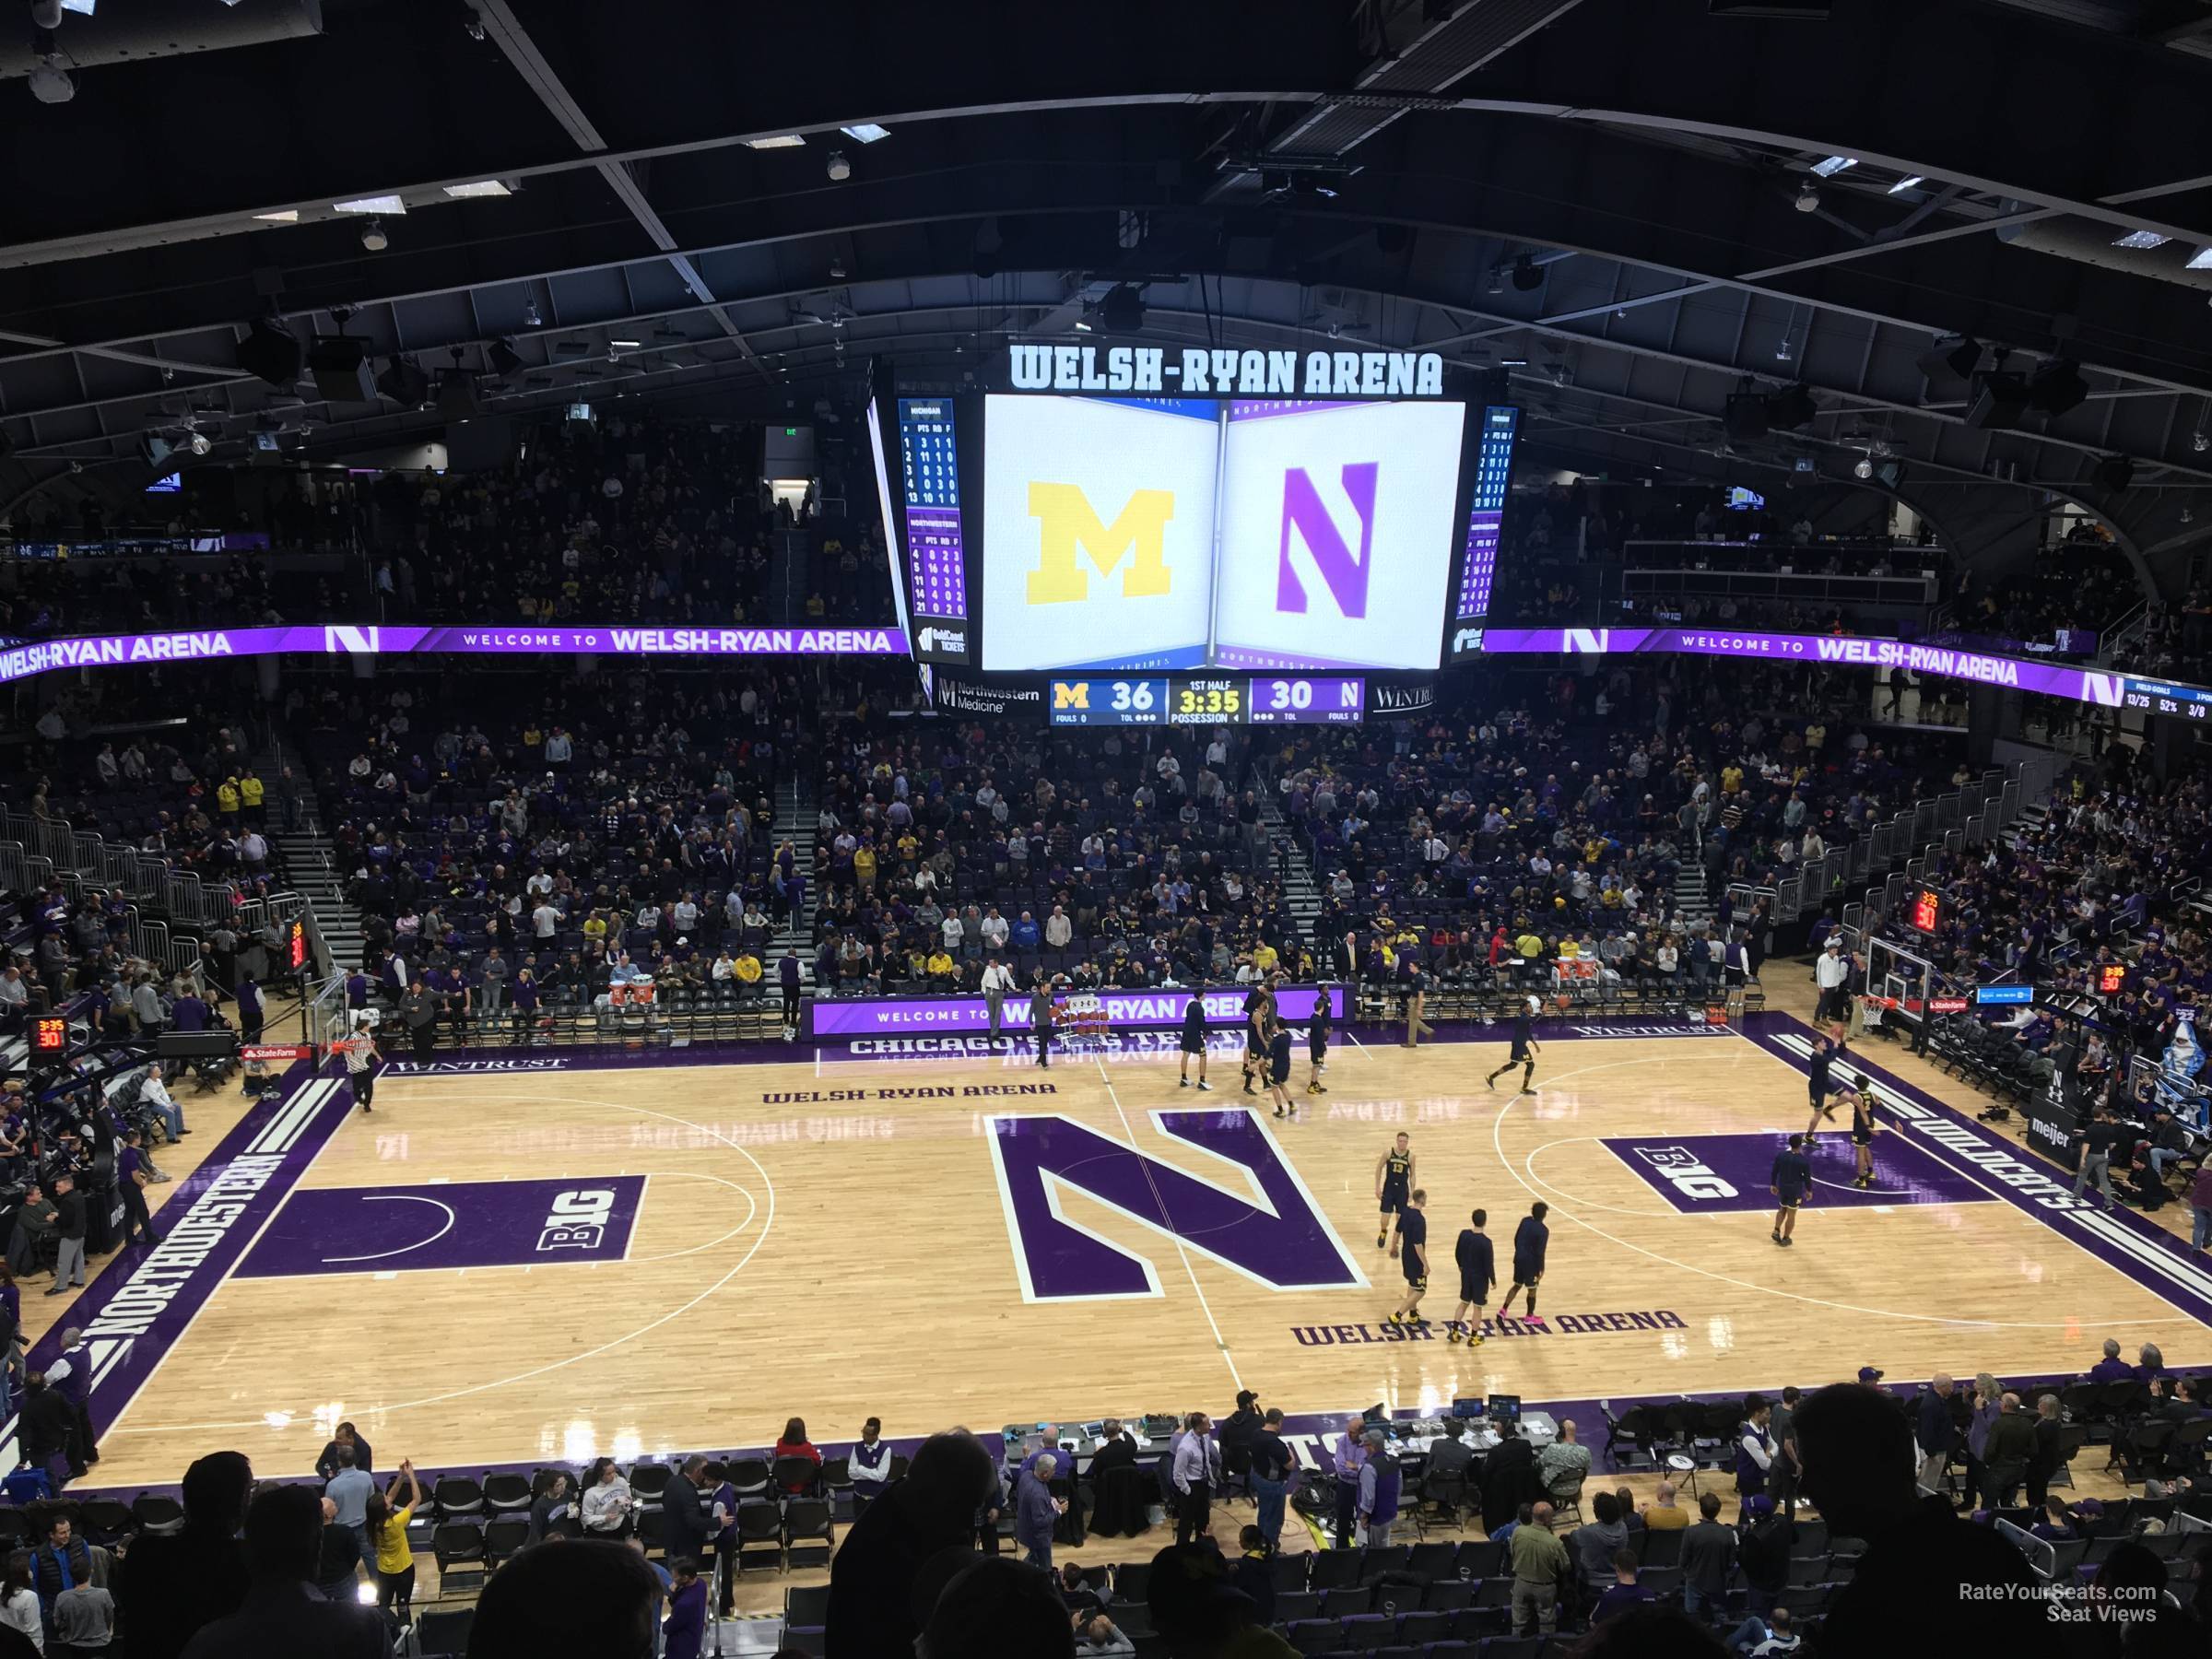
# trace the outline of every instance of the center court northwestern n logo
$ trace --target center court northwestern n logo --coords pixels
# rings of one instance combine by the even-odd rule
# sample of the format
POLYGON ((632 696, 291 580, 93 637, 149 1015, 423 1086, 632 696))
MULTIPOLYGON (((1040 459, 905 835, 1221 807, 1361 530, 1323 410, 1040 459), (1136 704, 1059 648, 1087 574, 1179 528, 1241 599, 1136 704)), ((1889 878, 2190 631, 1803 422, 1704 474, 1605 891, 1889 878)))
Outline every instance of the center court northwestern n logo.
POLYGON ((1379 462, 1344 464, 1340 476, 1341 489, 1357 524, 1358 552, 1354 554, 1340 526, 1305 467, 1290 467, 1285 474, 1276 606, 1278 612, 1302 614, 1308 612, 1307 590, 1295 567, 1293 547, 1302 546, 1343 618, 1362 620, 1367 616, 1379 462))
POLYGON ((1240 1168, 1245 1177, 1227 1187, 1197 1178, 1060 1114, 990 1117, 986 1127, 1026 1301, 1159 1296, 1163 1289, 1154 1261, 1110 1242, 1080 1223, 1084 1207, 1095 1205, 1162 1235, 1163 1246, 1195 1251, 1276 1291, 1363 1287, 1367 1282, 1259 1120, 1249 1110, 1153 1112, 1149 1117, 1156 1130, 1240 1168))
POLYGON ((1080 548, 1103 579, 1112 576, 1126 557, 1129 565, 1122 577, 1122 595, 1131 598, 1164 595, 1171 591, 1171 573, 1165 561, 1165 533, 1176 507, 1171 490, 1148 488, 1133 490, 1110 525, 1103 523, 1081 488, 1073 484, 1032 481, 1028 488, 1028 512, 1039 523, 1040 567, 1028 575, 1027 600, 1031 605, 1081 602, 1088 596, 1088 577, 1077 559, 1080 548))

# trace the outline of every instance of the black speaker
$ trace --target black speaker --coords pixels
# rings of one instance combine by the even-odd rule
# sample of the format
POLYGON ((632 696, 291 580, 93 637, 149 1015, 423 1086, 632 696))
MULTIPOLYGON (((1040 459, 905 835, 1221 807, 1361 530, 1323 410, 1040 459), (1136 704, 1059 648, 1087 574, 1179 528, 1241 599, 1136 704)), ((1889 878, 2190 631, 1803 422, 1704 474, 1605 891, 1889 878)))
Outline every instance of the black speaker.
POLYGON ((263 319, 252 324, 235 350, 241 367, 271 385, 289 390, 299 380, 301 369, 301 347, 286 324, 263 319))
POLYGON ((368 342, 359 338, 340 336, 317 340, 307 354, 307 365, 319 396, 329 402, 376 403, 378 389, 368 360, 368 342))
POLYGON ((1767 398, 1766 417, 1771 427, 1782 430, 1800 429, 1809 424, 1818 414, 1818 407, 1808 390, 1802 384, 1794 384, 1767 398))
POLYGON ((1117 335, 1137 333, 1143 328, 1145 307, 1140 295, 1134 289, 1125 286, 1117 286, 1105 296, 1100 305, 1100 314, 1107 332, 1117 335))
POLYGON ((2117 493, 2128 489, 2136 471, 2136 464, 2130 456, 2115 454, 2100 459, 2091 471, 2091 480, 2100 488, 2110 492, 2117 493))
POLYGON ((2027 384, 2029 406, 2050 415, 2062 415, 2079 406, 2088 395, 2088 388, 2076 363, 2061 359, 2047 362, 2027 384))
POLYGON ((1768 400, 1759 394, 1734 394, 1727 396, 1724 418, 1724 429, 1730 441, 1751 441, 1765 437, 1770 429, 1768 400))
POLYGON ((2018 426, 2030 406, 2027 387, 2019 375, 2009 372, 1993 372, 1977 376, 1973 381, 1965 420, 1967 426, 1983 429, 2009 429, 2018 426))
POLYGON ((427 372, 403 359, 394 357, 374 382, 378 390, 396 403, 407 408, 418 408, 429 399, 430 393, 430 379, 427 372))
POLYGON ((468 418, 478 413, 480 406, 473 374, 465 370, 455 369, 445 373, 440 378, 437 401, 440 413, 448 418, 468 418))

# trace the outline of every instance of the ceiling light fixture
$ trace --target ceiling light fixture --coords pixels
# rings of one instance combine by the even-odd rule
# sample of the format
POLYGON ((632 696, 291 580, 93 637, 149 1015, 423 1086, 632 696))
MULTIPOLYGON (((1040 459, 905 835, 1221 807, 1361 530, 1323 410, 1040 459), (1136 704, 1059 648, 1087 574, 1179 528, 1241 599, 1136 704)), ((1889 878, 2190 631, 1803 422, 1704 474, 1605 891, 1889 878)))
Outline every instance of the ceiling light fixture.
POLYGON ((1856 159, 1833 154, 1812 166, 1811 171, 1821 178, 1831 178, 1857 165, 1856 159))
POLYGON ((744 141, 748 147, 759 150, 804 147, 806 141, 800 135, 790 134, 744 141))
POLYGON ((458 199, 504 197, 513 194, 505 182, 497 179, 443 186, 443 194, 450 198, 458 199))
POLYGON ((636 339, 627 338, 612 338, 609 343, 612 347, 618 349, 637 349, 641 347, 641 342, 636 339))
POLYGON ((384 251, 388 245, 388 238, 383 229, 381 217, 371 217, 360 231, 361 247, 370 252, 378 253, 384 251))
POLYGON ((840 255, 832 255, 829 267, 829 274, 832 279, 843 279, 847 275, 847 267, 840 255))
POLYGON ((297 223, 300 218, 298 209, 285 209, 258 214, 252 216, 258 221, 276 223, 297 223))
POLYGON ((2199 249, 2187 262, 2184 268, 2194 270, 2212 269, 2212 244, 2206 244, 2199 249))
POLYGON ((828 159, 826 171, 830 181, 841 182, 849 179, 852 171, 849 161, 842 151, 831 151, 828 159))
POLYGON ((195 456, 204 456, 210 453, 213 446, 211 441, 206 434, 195 429, 191 432, 187 444, 195 456))
POLYGON ((536 328, 543 325, 541 313, 534 296, 525 300, 523 315, 523 319, 526 326, 536 328))
POLYGON ((1818 188, 1808 180, 1800 188, 1794 199, 1794 207, 1801 213, 1813 213, 1819 209, 1821 202, 1818 188))
POLYGON ((2135 230, 2113 239, 2111 246, 2138 251, 2156 250, 2173 239, 2164 234, 2149 230, 2135 230))
POLYGON ((1887 194, 1897 195, 1922 184, 1924 181, 1924 175, 1907 175, 1888 188, 1887 194))
POLYGON ((333 204, 334 210, 341 213, 405 215, 406 207, 404 198, 396 194, 386 194, 355 199, 333 204))
POLYGON ((840 130, 848 136, 863 144, 871 144, 889 136, 889 129, 875 123, 863 123, 841 126, 840 130))
POLYGON ((1853 465, 1853 476, 1860 480, 1866 480, 1872 478, 1875 469, 1870 456, 1863 453, 1859 459, 1853 465))

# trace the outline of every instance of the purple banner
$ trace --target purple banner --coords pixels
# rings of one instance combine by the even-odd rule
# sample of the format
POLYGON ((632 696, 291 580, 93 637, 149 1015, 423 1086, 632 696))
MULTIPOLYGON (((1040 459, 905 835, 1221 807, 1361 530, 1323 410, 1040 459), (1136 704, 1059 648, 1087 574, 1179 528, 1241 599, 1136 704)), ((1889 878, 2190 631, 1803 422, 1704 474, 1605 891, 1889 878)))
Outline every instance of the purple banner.
MULTIPOLYGON (((986 1031, 990 1028, 987 1005, 980 995, 912 998, 829 998, 813 1004, 813 1030, 816 1037, 868 1037, 922 1032, 986 1031)), ((1194 993, 1187 990, 1103 990, 1096 993, 1109 1028, 1179 1027, 1194 993)), ((1235 1025, 1243 1019, 1244 989, 1230 987, 1203 993, 1207 1023, 1235 1025)), ((1276 992, 1279 1017, 1294 1024, 1312 1019, 1320 988, 1291 986, 1276 992)), ((1002 1023, 1009 1031, 1028 1029, 1027 998, 1010 996, 1005 1005, 1002 1023)), ((1344 989, 1329 987, 1330 1009, 1337 1020, 1344 1018, 1344 989)))
POLYGON ((1913 673, 1978 682, 2110 707, 2122 706, 2122 676, 1956 649, 1868 636, 1766 633, 1732 629, 1618 628, 1601 629, 1486 629, 1481 646, 1485 653, 1689 653, 1905 669, 1913 673))
POLYGON ((900 629, 762 628, 629 628, 587 625, 552 628, 493 625, 412 626, 329 625, 203 630, 139 635, 61 639, 16 645, 0 652, 0 684, 60 668, 116 666, 281 653, 437 654, 562 654, 759 656, 907 655, 907 639, 900 629))

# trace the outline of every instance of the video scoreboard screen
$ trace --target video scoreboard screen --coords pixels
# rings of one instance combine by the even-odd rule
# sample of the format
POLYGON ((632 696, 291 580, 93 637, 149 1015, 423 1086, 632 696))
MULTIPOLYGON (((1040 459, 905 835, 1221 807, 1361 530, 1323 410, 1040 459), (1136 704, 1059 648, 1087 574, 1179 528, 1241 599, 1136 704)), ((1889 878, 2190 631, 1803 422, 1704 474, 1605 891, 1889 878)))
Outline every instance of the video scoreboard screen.
POLYGON ((1049 682, 1046 700, 1050 722, 1057 726, 1359 724, 1366 710, 1366 680, 1357 677, 1233 676, 1160 676, 1054 679, 1049 682))
MULTIPOLYGON (((896 584, 917 663, 997 674, 1147 683, 1181 676, 1218 676, 1250 708, 1250 677, 1426 673, 1481 652, 1520 421, 1504 376, 1447 367, 1438 353, 1379 350, 1228 350, 1092 340, 1065 346, 1009 342, 1006 361, 958 389, 899 384, 881 362, 870 371, 896 584)), ((1328 701, 1254 711, 1260 721, 1343 720, 1353 712, 1328 701)))
POLYGON ((2212 689, 2144 678, 2134 676, 2121 676, 2122 706, 2159 716, 2202 721, 2212 719, 2212 689))

